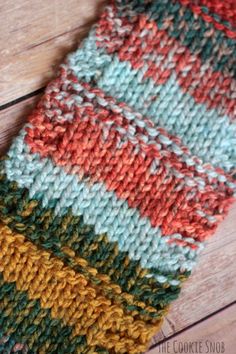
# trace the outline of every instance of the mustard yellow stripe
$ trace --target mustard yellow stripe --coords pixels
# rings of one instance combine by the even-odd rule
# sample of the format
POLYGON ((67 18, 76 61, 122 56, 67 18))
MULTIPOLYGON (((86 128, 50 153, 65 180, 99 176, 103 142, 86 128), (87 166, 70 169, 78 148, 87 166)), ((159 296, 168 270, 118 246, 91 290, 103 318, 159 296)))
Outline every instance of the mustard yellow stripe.
POLYGON ((147 321, 141 320, 137 313, 125 313, 124 309, 121 304, 117 304, 103 295, 101 289, 101 285, 93 285, 87 280, 85 276, 75 271, 64 265, 62 261, 53 256, 47 251, 39 249, 32 243, 26 240, 24 236, 13 232, 6 226, 0 225, 0 270, 3 275, 4 281, 16 283, 17 290, 22 291, 27 291, 29 299, 39 299, 42 308, 46 309, 50 309, 52 318, 57 318, 62 320, 66 324, 74 327, 73 336, 86 335, 87 344, 92 346, 97 345, 112 350, 116 353, 137 353, 145 351, 147 344, 151 338, 158 329, 162 321, 159 319, 155 319, 147 321))

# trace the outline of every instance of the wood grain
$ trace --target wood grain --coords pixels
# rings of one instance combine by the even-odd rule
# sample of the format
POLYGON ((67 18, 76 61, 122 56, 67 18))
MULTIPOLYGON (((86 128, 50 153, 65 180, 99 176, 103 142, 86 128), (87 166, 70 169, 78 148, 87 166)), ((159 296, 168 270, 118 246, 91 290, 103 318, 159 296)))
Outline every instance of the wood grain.
POLYGON ((186 350, 181 353, 216 353, 235 354, 236 350, 236 338, 233 332, 236 326, 236 303, 226 309, 214 315, 202 322, 161 344, 147 353, 150 354, 176 354, 180 353, 184 345, 186 350))
POLYGON ((41 95, 37 95, 14 105, 1 111, 0 112, 0 155, 4 155, 9 147, 12 140, 17 134, 22 126, 26 121, 28 115, 35 105, 41 95))
POLYGON ((55 73, 55 69, 67 53, 76 48, 79 42, 85 35, 103 8, 104 0, 55 0, 51 1, 45 0, 27 0, 21 1, 9 0, 0 2, 0 106, 25 95, 44 86, 55 73))

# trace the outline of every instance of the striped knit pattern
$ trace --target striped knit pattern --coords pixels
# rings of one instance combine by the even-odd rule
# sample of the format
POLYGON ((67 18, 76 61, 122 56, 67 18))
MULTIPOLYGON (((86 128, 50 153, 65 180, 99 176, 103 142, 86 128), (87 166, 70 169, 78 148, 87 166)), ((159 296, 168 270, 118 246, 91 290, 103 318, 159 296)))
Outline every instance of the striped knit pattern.
POLYGON ((77 50, 68 56, 59 68, 58 75, 46 88, 45 93, 7 154, 0 162, 0 353, 144 353, 153 335, 159 330, 171 302, 178 297, 182 284, 190 275, 200 251, 226 213, 235 196, 236 136, 236 5, 234 0, 156 0, 116 0, 109 3, 98 22, 77 50))

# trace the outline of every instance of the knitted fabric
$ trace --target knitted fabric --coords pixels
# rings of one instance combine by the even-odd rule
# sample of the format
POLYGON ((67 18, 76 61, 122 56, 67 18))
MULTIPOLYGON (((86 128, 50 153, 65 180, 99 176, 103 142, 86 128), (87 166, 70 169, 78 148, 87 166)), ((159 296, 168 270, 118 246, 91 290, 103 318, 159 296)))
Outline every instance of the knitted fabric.
POLYGON ((188 277, 205 242, 215 231, 218 224, 224 217, 234 197, 236 186, 234 175, 236 156, 236 60, 236 6, 233 0, 159 0, 155 1, 135 0, 117 0, 107 5, 100 19, 76 51, 68 56, 58 71, 58 75, 47 87, 44 94, 5 157, 1 159, 0 187, 0 353, 144 353, 151 339, 159 329, 172 301, 178 297, 183 281, 188 277))

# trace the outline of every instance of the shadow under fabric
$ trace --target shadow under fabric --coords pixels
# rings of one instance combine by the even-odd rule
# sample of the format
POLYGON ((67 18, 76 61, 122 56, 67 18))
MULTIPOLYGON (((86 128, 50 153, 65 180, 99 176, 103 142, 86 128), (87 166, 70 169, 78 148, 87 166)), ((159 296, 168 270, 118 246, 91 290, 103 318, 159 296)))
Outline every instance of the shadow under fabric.
POLYGON ((144 353, 153 335, 159 330, 171 302, 178 297, 183 282, 188 278, 202 248, 226 213, 235 196, 236 124, 236 32, 235 28, 236 6, 233 1, 187 0, 128 1, 118 0, 108 4, 96 25, 92 27, 88 36, 74 53, 69 54, 59 68, 57 77, 49 83, 43 96, 0 164, 0 352, 41 353, 144 353))

